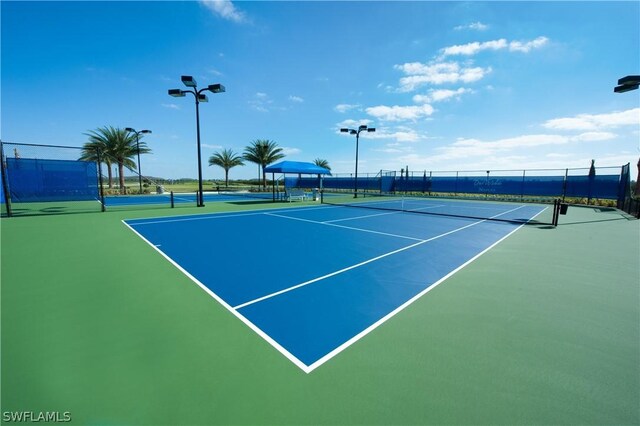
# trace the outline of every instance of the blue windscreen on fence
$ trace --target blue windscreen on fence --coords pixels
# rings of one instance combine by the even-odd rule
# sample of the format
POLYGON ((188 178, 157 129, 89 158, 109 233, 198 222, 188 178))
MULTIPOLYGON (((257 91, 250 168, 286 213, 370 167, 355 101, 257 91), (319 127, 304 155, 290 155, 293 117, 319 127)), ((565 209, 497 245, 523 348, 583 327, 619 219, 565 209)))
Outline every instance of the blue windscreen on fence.
MULTIPOLYGON (((569 175, 569 168, 563 174, 551 175, 528 175, 527 171, 509 176, 496 176, 489 173, 475 176, 434 176, 425 172, 423 175, 403 176, 382 173, 375 177, 358 177, 357 186, 358 191, 368 190, 384 192, 410 192, 428 194, 477 194, 519 196, 596 198, 603 199, 618 199, 625 194, 620 174, 597 174, 569 175)), ((322 178, 322 186, 318 177, 285 177, 285 187, 319 188, 341 190, 354 190, 357 185, 353 176, 336 177, 338 176, 322 178)))
POLYGON ((97 164, 93 162, 66 160, 51 160, 20 158, 6 158, 6 168, 8 181, 9 193, 12 202, 78 201, 83 200, 94 200, 99 198, 98 191, 98 177, 97 164))
MULTIPOLYGON (((613 199, 617 199, 620 189, 620 175, 599 175, 597 176, 530 176, 464 177, 414 176, 407 178, 396 177, 394 183, 388 182, 386 191, 433 193, 470 194, 492 194, 522 196, 575 197, 613 199)), ((339 189, 353 189, 354 182, 352 178, 337 178, 324 179, 324 188, 339 189)), ((378 181, 373 185, 367 186, 371 181, 358 179, 358 188, 363 189, 377 189, 378 181)))
POLYGON ((566 193, 566 197, 580 197, 591 198, 614 199, 618 198, 620 182, 620 175, 599 175, 595 176, 567 176, 566 193))

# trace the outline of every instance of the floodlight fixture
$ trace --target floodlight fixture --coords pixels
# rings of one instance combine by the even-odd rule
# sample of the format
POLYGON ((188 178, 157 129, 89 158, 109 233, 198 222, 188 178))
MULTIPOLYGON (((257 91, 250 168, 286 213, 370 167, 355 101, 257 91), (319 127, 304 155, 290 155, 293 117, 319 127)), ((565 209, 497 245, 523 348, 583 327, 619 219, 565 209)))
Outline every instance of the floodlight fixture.
POLYGON ((194 88, 198 85, 197 84, 195 80, 192 76, 181 76, 181 80, 185 86, 194 88))
POLYGON ((153 132, 150 130, 142 130, 138 133, 145 134, 149 134, 153 132))
POLYGON ((367 130, 367 126, 365 125, 360 125, 358 129, 360 131, 367 130))
POLYGON ((208 98, 206 94, 198 94, 198 101, 201 102, 208 102, 208 98))
POLYGON ((621 85, 639 85, 640 83, 640 75, 630 75, 622 78, 618 80, 618 84, 621 85))
POLYGON ((344 133, 348 133, 349 131, 349 129, 347 128, 342 128, 341 127, 340 132, 344 133))
POLYGON ((185 92, 184 92, 180 89, 169 89, 168 92, 169 95, 175 97, 183 97, 185 96, 185 92))
POLYGON ((640 84, 625 84, 614 87, 614 92, 617 93, 622 93, 638 89, 640 86, 640 84))
POLYGON ((640 86, 640 75, 631 75, 618 79, 618 86, 614 87, 614 93, 622 93, 638 89, 640 86))
POLYGON ((221 93, 226 91, 226 89, 224 85, 220 84, 213 84, 208 86, 208 90, 212 92, 213 93, 221 93))
POLYGON ((367 132, 374 132, 377 130, 374 128, 369 128, 368 127, 367 132))

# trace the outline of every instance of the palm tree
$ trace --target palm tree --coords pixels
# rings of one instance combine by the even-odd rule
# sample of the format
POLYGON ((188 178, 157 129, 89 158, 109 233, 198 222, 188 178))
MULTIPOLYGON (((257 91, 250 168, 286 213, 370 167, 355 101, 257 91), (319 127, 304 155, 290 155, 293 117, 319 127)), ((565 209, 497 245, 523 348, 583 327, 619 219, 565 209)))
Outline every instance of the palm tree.
MULTIPOLYGON (((144 141, 136 140, 135 135, 123 129, 105 126, 85 134, 89 137, 89 141, 83 148, 87 154, 91 155, 92 151, 97 157, 97 152, 96 147, 100 149, 101 160, 109 166, 114 163, 118 164, 119 182, 122 194, 126 192, 124 178, 124 167, 134 170, 136 169, 136 162, 131 158, 136 156, 138 152, 138 145, 140 154, 151 152, 144 141)), ((111 188, 111 172, 109 167, 109 179, 111 188)))
POLYGON ((99 140, 92 141, 92 135, 90 135, 90 142, 85 143, 82 149, 82 154, 79 159, 80 161, 103 162, 106 164, 108 173, 108 187, 109 189, 113 188, 113 179, 111 167, 112 163, 111 158, 106 154, 108 150, 107 144, 103 140, 97 141, 99 140))
POLYGON ((266 188, 266 178, 264 170, 268 165, 280 159, 284 158, 285 154, 282 154, 282 148, 278 147, 276 141, 264 140, 259 139, 252 142, 250 146, 246 147, 243 154, 243 158, 248 161, 257 164, 262 172, 263 187, 266 188))
POLYGON ((326 169, 330 171, 331 169, 331 168, 328 161, 324 159, 317 158, 314 160, 314 164, 320 167, 326 168, 326 169))
POLYGON ((225 186, 228 187, 228 178, 229 170, 234 167, 244 165, 241 155, 237 154, 230 149, 224 149, 220 152, 215 152, 209 159, 209 165, 216 165, 222 167, 225 171, 225 186))

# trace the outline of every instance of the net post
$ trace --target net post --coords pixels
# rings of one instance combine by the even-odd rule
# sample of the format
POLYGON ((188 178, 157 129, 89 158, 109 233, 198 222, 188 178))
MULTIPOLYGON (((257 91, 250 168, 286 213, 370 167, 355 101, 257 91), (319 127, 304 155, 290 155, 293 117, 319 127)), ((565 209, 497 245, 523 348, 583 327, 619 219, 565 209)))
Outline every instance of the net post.
POLYGON ((552 222, 553 227, 557 227, 559 220, 560 208, 562 201, 559 199, 554 199, 553 215, 552 222))
POLYGON ((98 167, 98 179, 99 191, 101 203, 101 211, 104 212, 106 211, 105 201, 104 197, 103 182, 102 173, 101 162, 100 151, 98 148, 96 151, 98 167))
POLYGON ((170 191, 170 204, 171 208, 174 208, 175 207, 174 202, 174 192, 172 191, 170 191))

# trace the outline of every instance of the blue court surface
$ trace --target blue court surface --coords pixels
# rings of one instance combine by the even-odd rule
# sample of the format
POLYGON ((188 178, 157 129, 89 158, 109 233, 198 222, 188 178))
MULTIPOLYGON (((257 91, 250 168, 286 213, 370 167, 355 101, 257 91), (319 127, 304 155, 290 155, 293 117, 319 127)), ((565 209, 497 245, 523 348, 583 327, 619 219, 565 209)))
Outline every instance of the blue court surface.
MULTIPOLYGON (((310 372, 370 332, 523 225, 515 222, 450 217, 321 205, 304 208, 267 210, 128 220, 123 222, 208 293, 305 372, 310 372)), ((524 217, 532 219, 546 208, 539 205, 495 204, 495 218, 524 217)))

